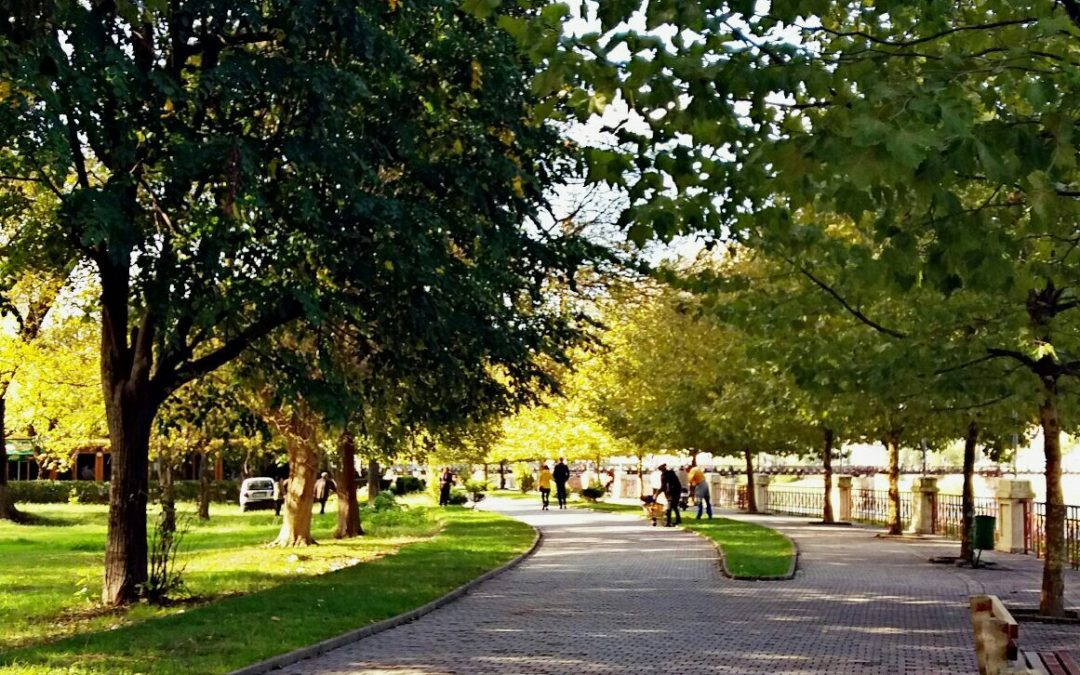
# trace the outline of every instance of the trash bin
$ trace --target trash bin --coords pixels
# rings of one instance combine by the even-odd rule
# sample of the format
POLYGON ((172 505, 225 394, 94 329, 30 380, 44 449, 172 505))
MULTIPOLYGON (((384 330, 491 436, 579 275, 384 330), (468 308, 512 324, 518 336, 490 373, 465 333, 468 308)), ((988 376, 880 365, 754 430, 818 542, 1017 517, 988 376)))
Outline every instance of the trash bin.
POLYGON ((986 550, 992 550, 994 547, 994 538, 996 526, 996 519, 994 516, 982 515, 977 515, 974 520, 973 537, 973 545, 975 549, 986 550))

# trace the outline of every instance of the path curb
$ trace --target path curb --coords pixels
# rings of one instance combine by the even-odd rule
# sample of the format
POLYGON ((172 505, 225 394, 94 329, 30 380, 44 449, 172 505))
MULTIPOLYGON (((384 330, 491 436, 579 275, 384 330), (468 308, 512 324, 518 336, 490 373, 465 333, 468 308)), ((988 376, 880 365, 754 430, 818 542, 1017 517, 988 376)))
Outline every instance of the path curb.
POLYGON ((539 528, 533 527, 535 535, 531 547, 510 561, 475 578, 440 597, 422 606, 401 614, 284 654, 232 671, 227 675, 261 675, 325 653, 376 634, 415 620, 440 608, 460 598, 477 586, 517 566, 535 553, 542 543, 543 536, 539 528))

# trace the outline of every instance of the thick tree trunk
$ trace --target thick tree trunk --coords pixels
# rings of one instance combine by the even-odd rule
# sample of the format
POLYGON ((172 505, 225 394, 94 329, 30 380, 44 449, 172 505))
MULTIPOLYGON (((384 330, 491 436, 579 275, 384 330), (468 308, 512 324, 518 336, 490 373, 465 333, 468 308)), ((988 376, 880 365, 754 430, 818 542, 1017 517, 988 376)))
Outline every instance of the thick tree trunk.
POLYGON ((200 466, 199 477, 198 508, 198 518, 201 520, 209 520, 210 518, 211 476, 209 468, 209 457, 207 453, 202 453, 199 457, 200 466))
POLYGON ((900 437, 900 431, 892 430, 885 436, 885 443, 888 453, 889 468, 888 499, 888 533, 894 535, 902 534, 902 516, 899 489, 900 437))
MULTIPOLYGON (((281 547, 290 547, 311 545, 316 543, 311 533, 311 525, 314 497, 314 487, 318 471, 318 458, 314 438, 306 434, 290 438, 286 442, 289 458, 289 476, 285 499, 282 525, 277 538, 271 545, 281 547)), ((306 429, 307 423, 302 423, 301 427, 306 429)))
POLYGON ((1040 421, 1044 435, 1045 472, 1046 486, 1045 553, 1040 601, 1040 614, 1055 617, 1063 617, 1065 613, 1064 599, 1065 583, 1064 573, 1066 553, 1065 540, 1065 519, 1066 513, 1061 480, 1061 451, 1060 442, 1061 426, 1057 405, 1055 387, 1048 387, 1047 396, 1040 408, 1040 421))
POLYGON ((499 490, 506 490, 506 460, 501 460, 499 464, 499 475, 500 479, 499 490))
POLYGON ((338 498, 337 521, 337 528, 334 536, 338 539, 355 537, 363 534, 357 495, 357 486, 355 466, 355 440, 351 433, 344 431, 338 439, 339 469, 336 481, 338 498))
POLYGON ((23 522, 26 518, 15 506, 8 484, 8 459, 6 451, 6 429, 5 425, 6 403, 4 396, 0 396, 0 520, 7 520, 15 522, 23 522))
POLYGON ((833 429, 828 428, 823 429, 823 444, 822 455, 824 471, 824 493, 822 522, 827 523, 834 523, 834 516, 832 497, 833 477, 832 456, 834 437, 833 429))
POLYGON ((965 440, 963 462, 962 513, 961 526, 961 548, 960 555, 961 559, 970 563, 974 560, 973 535, 973 528, 975 512, 973 486, 973 477, 979 429, 976 421, 971 421, 968 426, 965 440))
POLYGON ((161 510, 161 522, 160 529, 163 534, 172 535, 176 530, 176 515, 174 478, 173 467, 171 463, 161 460, 159 466, 158 476, 159 484, 159 499, 161 510))
POLYGON ((747 511, 750 513, 758 513, 756 501, 754 477, 753 464, 753 456, 750 449, 745 449, 744 452, 746 466, 747 484, 747 511))
POLYGON ((378 461, 372 457, 368 464, 367 495, 368 504, 371 505, 374 503, 376 497, 380 490, 380 469, 378 461))
POLYGON ((106 408, 111 447, 110 505, 105 560, 105 577, 102 594, 103 602, 110 605, 119 605, 137 600, 142 585, 147 581, 147 520, 149 449, 151 425, 157 407, 145 392, 124 382, 112 386, 106 396, 106 408))

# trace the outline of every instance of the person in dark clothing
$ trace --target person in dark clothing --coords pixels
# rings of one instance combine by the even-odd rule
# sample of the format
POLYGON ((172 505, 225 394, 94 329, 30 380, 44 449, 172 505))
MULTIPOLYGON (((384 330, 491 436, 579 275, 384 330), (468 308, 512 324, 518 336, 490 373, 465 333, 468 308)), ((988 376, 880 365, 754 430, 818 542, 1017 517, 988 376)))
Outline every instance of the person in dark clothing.
POLYGON ((275 516, 280 516, 282 507, 284 503, 287 492, 288 484, 288 478, 279 478, 274 484, 274 491, 273 495, 274 499, 274 504, 275 516))
POLYGON ((562 457, 560 458, 553 471, 553 479, 556 485, 556 495, 560 510, 567 508, 567 483, 570 477, 570 472, 562 457))
POLYGON ((330 477, 328 472, 322 472, 320 478, 316 481, 315 488, 315 498, 320 504, 320 514, 324 514, 326 503, 330 496, 336 492, 336 485, 330 477))
POLYGON ((672 515, 674 512, 675 518, 675 525, 681 524, 681 516, 679 503, 682 495, 682 485, 675 471, 668 468, 666 464, 661 464, 658 468, 661 473, 661 482, 659 490, 656 492, 665 494, 667 500, 666 521, 666 526, 672 526, 672 515))
POLYGON ((440 489, 440 493, 439 506, 447 506, 450 502, 450 494, 453 483, 453 475, 449 467, 445 467, 440 477, 439 483, 440 489))

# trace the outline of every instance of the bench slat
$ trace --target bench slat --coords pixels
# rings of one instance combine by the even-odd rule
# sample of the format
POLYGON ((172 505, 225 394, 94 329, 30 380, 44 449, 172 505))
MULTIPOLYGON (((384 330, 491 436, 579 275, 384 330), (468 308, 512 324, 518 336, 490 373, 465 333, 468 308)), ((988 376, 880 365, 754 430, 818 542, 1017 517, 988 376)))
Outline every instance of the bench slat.
POLYGON ((1059 652, 1055 652, 1055 654, 1068 675, 1080 675, 1080 665, 1078 665, 1076 661, 1068 652, 1061 651, 1059 652))
POLYGON ((1050 671, 1044 665, 1043 661, 1038 653, 1020 650, 1021 661, 1025 666, 1039 675, 1051 675, 1050 671))

